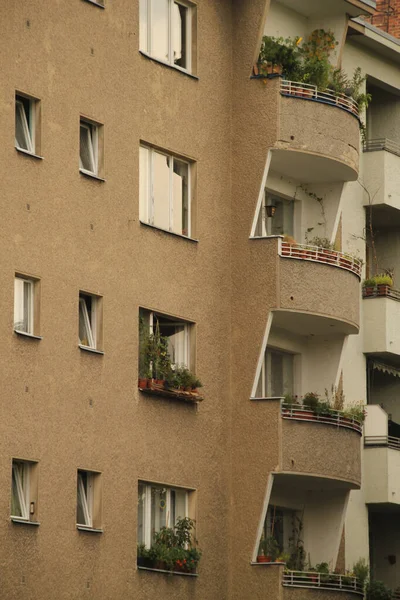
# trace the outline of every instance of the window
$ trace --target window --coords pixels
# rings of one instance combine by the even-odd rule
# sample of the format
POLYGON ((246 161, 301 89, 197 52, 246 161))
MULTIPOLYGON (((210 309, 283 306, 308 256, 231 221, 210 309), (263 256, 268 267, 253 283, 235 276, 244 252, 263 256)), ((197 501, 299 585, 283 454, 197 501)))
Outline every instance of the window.
POLYGON ((173 527, 178 518, 183 518, 189 516, 189 498, 191 494, 189 491, 181 488, 174 488, 156 484, 139 482, 138 491, 138 544, 145 544, 146 547, 150 548, 153 542, 154 534, 159 531, 162 527, 173 527))
POLYGON ((274 195, 266 190, 264 196, 257 223, 255 233, 255 237, 261 237, 275 235, 293 235, 294 209, 294 201, 285 199, 274 195))
POLYGON ((102 298, 82 292, 79 293, 79 346, 84 349, 101 350, 102 344, 102 298))
POLYGON ((77 483, 77 503, 76 522, 78 527, 94 529, 98 529, 101 524, 101 478, 99 473, 83 470, 78 470, 77 483))
POLYGON ((274 506, 269 506, 268 509, 263 528, 263 538, 266 539, 273 537, 276 541, 278 546, 279 552, 290 552, 293 540, 295 529, 300 521, 295 510, 274 506))
POLYGON ((158 333, 162 336, 168 338, 168 351, 171 361, 172 366, 187 366, 190 370, 191 364, 191 341, 191 335, 192 324, 179 320, 175 318, 148 311, 144 309, 140 309, 139 320, 141 329, 140 333, 158 333))
POLYGON ((293 394, 294 364, 294 355, 289 353, 267 348, 263 361, 256 393, 256 397, 282 397, 293 394))
POLYGON ((33 98, 20 94, 16 94, 15 101, 15 147, 19 150, 32 154, 38 153, 39 130, 38 125, 39 107, 40 102, 33 98))
POLYGON ((140 49, 144 52, 157 59, 190 72, 192 65, 192 19, 193 7, 183 1, 171 0, 140 0, 140 49))
POLYGON ((81 118, 80 121, 80 172, 84 174, 96 177, 101 178, 103 174, 103 154, 102 150, 103 146, 103 126, 97 123, 81 118))
POLYGON ((39 281, 22 276, 16 275, 14 282, 14 330, 18 333, 22 333, 33 336, 37 333, 38 328, 37 324, 38 318, 35 319, 35 314, 38 314, 38 308, 39 295, 38 291, 39 281))
POLYGON ((11 502, 11 516, 12 520, 31 521, 36 521, 37 503, 37 463, 13 459, 12 464, 12 479, 11 502))
POLYGON ((190 237, 192 233, 191 220, 191 169, 192 165, 188 162, 149 147, 140 146, 140 220, 159 228, 181 235, 190 237))

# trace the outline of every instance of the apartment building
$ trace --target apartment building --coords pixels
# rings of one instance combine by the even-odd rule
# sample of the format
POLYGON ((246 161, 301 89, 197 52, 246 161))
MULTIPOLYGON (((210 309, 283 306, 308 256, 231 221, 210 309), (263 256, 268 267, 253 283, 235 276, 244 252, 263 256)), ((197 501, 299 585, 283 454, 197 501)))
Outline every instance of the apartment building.
POLYGON ((362 278, 397 270, 400 198, 397 189, 399 142, 400 41, 374 24, 381 7, 372 0, 120 0, 22 1, 0 6, 3 93, 0 112, 2 181, 1 296, 2 403, 0 425, 1 600, 31 600, 153 598, 213 600, 278 599, 353 600, 364 592, 352 569, 361 557, 370 562, 372 575, 394 590, 400 586, 398 567, 400 423, 396 401, 400 371, 400 343, 397 333, 399 294, 391 285, 383 291, 362 289, 362 278), (332 33, 336 41, 329 59, 351 76, 358 66, 366 77, 362 91, 373 97, 366 111, 351 96, 255 69, 263 36, 306 40, 316 30, 332 33), (192 518, 195 526, 176 552, 175 525, 192 518), (329 411, 320 409, 326 390, 331 404, 329 411), (368 402, 364 426, 358 412, 368 402), (312 569, 326 562, 328 572, 312 569), (315 239, 330 241, 324 249, 315 239))

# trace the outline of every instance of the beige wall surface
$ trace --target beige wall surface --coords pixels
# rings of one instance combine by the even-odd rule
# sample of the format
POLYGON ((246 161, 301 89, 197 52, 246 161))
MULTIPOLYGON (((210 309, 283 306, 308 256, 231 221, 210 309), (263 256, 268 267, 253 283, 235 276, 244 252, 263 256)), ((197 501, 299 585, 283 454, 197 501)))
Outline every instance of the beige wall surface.
POLYGON ((309 474, 347 481, 351 487, 359 487, 361 482, 361 467, 360 463, 361 449, 361 439, 359 434, 353 431, 319 423, 303 423, 282 418, 282 470, 288 472, 309 474))
POLYGON ((227 598, 229 570, 226 559, 228 520, 230 439, 225 430, 228 422, 229 367, 230 207, 231 42, 231 2, 204 0, 198 3, 199 81, 143 57, 138 52, 138 2, 106 0, 104 10, 82 0, 45 2, 35 0, 0 4, 2 81, 0 170, 2 179, 1 212, 0 358, 2 391, 0 430, 1 597, 8 600, 118 599, 139 596, 146 598, 227 598), (136 568, 136 524, 138 478, 197 488, 197 536, 204 553, 198 580, 139 573, 136 568), (200 408, 142 396, 137 390, 138 306, 153 308, 197 323, 197 373, 203 382, 206 399, 200 408), (139 225, 139 140, 146 141, 198 161, 196 198, 198 244, 139 225), (15 456, 39 461, 38 528, 10 523, 11 458, 15 456), (12 333, 13 305, 13 278, 16 271, 41 278, 41 341, 20 338, 12 333), (20 154, 14 148, 14 107, 15 89, 34 96, 42 101, 42 161, 20 154), (77 468, 101 470, 103 482, 103 533, 96 535, 75 530, 77 468), (104 357, 78 350, 78 293, 80 289, 104 296, 104 357), (105 148, 105 183, 79 174, 79 114, 104 124, 105 148))

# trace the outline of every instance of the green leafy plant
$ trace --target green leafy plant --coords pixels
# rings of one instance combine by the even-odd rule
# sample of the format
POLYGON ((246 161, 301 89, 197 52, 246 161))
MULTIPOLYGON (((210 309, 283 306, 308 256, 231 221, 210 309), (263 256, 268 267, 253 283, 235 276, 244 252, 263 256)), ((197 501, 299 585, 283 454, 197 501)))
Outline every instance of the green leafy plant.
POLYGON ((197 547, 197 541, 193 534, 195 523, 192 519, 187 517, 183 518, 178 518, 174 528, 164 527, 154 534, 153 542, 151 548, 147 550, 142 544, 138 550, 138 556, 150 558, 156 566, 161 564, 167 570, 172 571, 177 569, 187 571, 192 571, 196 569, 200 560, 202 554, 201 550, 197 547))
POLYGON ((362 284, 363 288, 368 287, 376 287, 376 283, 375 278, 372 277, 372 278, 365 279, 362 284))
POLYGON ((367 581, 369 577, 369 566, 365 558, 360 558, 353 566, 352 570, 355 577, 357 577, 362 586, 364 586, 367 581))
POLYGON ((308 392, 310 393, 306 393, 303 397, 303 404, 304 406, 313 410, 316 409, 319 403, 319 394, 312 392, 308 392))
POLYGON ((385 585, 382 581, 372 580, 367 584, 366 589, 366 600, 392 600, 392 590, 385 585))
POLYGON ((353 418, 360 422, 360 423, 364 422, 366 414, 364 405, 360 404, 354 404, 352 405, 347 405, 344 410, 343 413, 344 416, 349 418, 353 418))
POLYGON ((308 241, 307 243, 313 246, 317 246, 321 248, 326 249, 333 250, 334 248, 334 244, 332 244, 328 238, 316 236, 308 241))
POLYGON ((393 279, 390 275, 384 274, 379 274, 373 277, 376 285, 383 285, 392 286, 393 284, 393 279))
POLYGON ((290 570, 303 571, 305 566, 306 554, 304 547, 304 543, 302 538, 303 524, 301 519, 296 516, 295 521, 293 525, 292 535, 289 539, 289 551, 290 557, 287 563, 287 568, 290 570))

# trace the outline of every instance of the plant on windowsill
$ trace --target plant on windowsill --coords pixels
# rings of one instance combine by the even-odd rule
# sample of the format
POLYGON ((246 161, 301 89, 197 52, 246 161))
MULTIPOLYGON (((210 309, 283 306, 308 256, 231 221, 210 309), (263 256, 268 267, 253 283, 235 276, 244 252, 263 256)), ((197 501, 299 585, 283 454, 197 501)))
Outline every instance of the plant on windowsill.
POLYGON ((266 563, 275 562, 280 552, 279 546, 275 538, 271 536, 266 538, 262 538, 260 542, 259 547, 257 558, 257 562, 262 563, 266 563))
POLYGON ((196 573, 199 562, 201 558, 202 552, 197 546, 197 541, 194 536, 195 521, 187 517, 183 518, 178 518, 176 523, 175 528, 163 527, 159 531, 154 534, 153 542, 151 548, 147 549, 143 544, 138 545, 137 562, 138 566, 171 572, 196 573))

